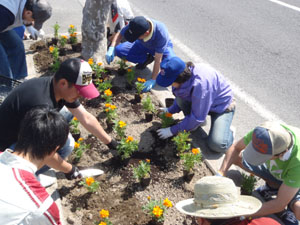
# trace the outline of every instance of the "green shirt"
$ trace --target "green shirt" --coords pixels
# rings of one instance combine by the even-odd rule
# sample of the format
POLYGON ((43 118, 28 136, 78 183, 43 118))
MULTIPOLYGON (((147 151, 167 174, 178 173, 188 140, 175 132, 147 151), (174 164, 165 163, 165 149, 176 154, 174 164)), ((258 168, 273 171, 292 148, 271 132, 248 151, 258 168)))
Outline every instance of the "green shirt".
MULTIPOLYGON (((293 136, 294 142, 293 149, 292 147, 292 152, 289 159, 285 161, 279 160, 281 159, 269 160, 265 162, 265 163, 268 169, 273 176, 279 180, 283 181, 284 184, 291 187, 296 188, 300 188, 300 145, 299 141, 300 135, 300 129, 295 127, 290 126, 280 125, 282 126, 287 130, 291 132, 293 136)), ((252 138, 253 130, 244 136, 244 141, 245 145, 247 145, 251 142, 252 138)))

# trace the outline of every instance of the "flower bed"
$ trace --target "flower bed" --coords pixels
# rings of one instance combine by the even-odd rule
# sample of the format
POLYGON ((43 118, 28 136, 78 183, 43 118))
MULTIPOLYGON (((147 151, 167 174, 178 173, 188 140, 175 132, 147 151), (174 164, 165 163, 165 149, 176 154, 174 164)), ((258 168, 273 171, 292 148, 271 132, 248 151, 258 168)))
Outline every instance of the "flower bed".
MULTIPOLYGON (((102 209, 109 210, 109 221, 113 224, 127 225, 132 224, 151 224, 155 222, 150 214, 143 210, 149 202, 149 198, 160 200, 168 199, 168 206, 174 205, 180 200, 192 197, 194 182, 200 178, 212 174, 203 162, 194 168, 195 175, 188 184, 183 177, 183 162, 178 155, 175 144, 171 139, 165 140, 160 140, 155 131, 162 127, 162 121, 156 111, 153 115, 153 121, 147 122, 145 118, 142 103, 137 103, 134 96, 137 92, 134 83, 141 81, 140 74, 135 74, 135 79, 130 81, 133 87, 132 89, 127 88, 128 76, 118 74, 119 66, 116 62, 103 79, 97 78, 100 83, 110 80, 112 85, 110 89, 111 95, 105 98, 105 87, 98 98, 91 100, 81 100, 87 110, 97 117, 100 123, 109 134, 116 139, 122 139, 115 130, 107 128, 107 117, 111 109, 118 115, 111 120, 117 120, 114 125, 118 126, 120 121, 126 123, 126 128, 124 132, 124 143, 138 142, 138 151, 133 151, 128 160, 128 164, 122 164, 119 159, 110 152, 106 146, 93 136, 87 134, 81 129, 82 138, 78 146, 90 146, 83 149, 79 159, 73 154, 68 160, 81 168, 99 168, 105 171, 104 175, 87 180, 67 181, 62 174, 58 173, 58 188, 61 196, 64 216, 67 224, 78 224, 91 225, 105 223, 99 214, 102 209), (134 168, 138 167, 141 162, 146 160, 150 163, 150 176, 151 180, 149 185, 143 186, 134 176, 134 168), (88 188, 94 182, 99 182, 99 190, 93 191, 88 188)), ((193 224, 193 218, 184 216, 173 207, 160 206, 154 214, 161 215, 161 210, 169 208, 163 215, 164 224, 193 224)), ((36 48, 38 54, 42 54, 45 59, 49 63, 45 66, 44 62, 34 61, 41 71, 47 74, 54 74, 51 70, 52 57, 50 53, 48 44, 44 42, 44 47, 36 48)), ((60 62, 67 57, 74 57, 79 55, 73 51, 66 43, 67 52, 66 56, 59 56, 60 62)), ((148 93, 155 108, 160 108, 156 97, 148 93)), ((148 96, 143 93, 142 100, 148 96)), ((34 58, 41 59, 40 55, 34 58)), ((98 67, 103 65, 97 62, 98 67)))

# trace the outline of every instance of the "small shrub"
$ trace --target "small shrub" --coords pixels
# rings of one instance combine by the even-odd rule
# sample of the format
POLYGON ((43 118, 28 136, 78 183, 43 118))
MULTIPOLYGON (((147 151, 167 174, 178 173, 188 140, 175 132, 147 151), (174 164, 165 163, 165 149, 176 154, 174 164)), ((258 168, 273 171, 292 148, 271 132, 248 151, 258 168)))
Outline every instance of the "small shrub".
POLYGON ((167 210, 169 208, 173 207, 173 205, 171 201, 167 198, 164 201, 160 200, 151 200, 150 196, 149 198, 148 196, 148 201, 149 201, 146 205, 141 208, 155 220, 159 222, 163 222, 164 220, 164 214, 167 210))
POLYGON ((136 83, 135 81, 136 89, 138 94, 141 94, 144 88, 145 88, 144 84, 146 81, 147 80, 138 77, 136 83))
POLYGON ((177 151, 180 153, 183 153, 188 150, 191 149, 191 144, 189 142, 192 140, 189 138, 190 132, 182 131, 184 132, 179 132, 176 136, 172 138, 172 141, 175 143, 177 151))
POLYGON ((146 98, 142 100, 142 106, 145 111, 151 113, 155 113, 156 111, 154 104, 153 105, 152 100, 150 96, 148 94, 146 98))
POLYGON ((54 31, 54 38, 58 39, 58 32, 60 27, 58 23, 56 22, 54 26, 53 25, 54 31))
POLYGON ((169 127, 174 124, 175 121, 174 120, 171 113, 165 112, 166 113, 161 113, 159 117, 162 119, 162 128, 164 128, 169 127))
POLYGON ((192 152, 188 152, 180 154, 180 158, 183 160, 184 168, 187 171, 189 171, 193 169, 195 165, 201 162, 201 160, 202 156, 200 150, 198 148, 194 148, 190 151, 192 152))
POLYGON ((72 120, 71 120, 69 124, 70 126, 70 132, 73 134, 78 134, 80 133, 80 129, 78 128, 79 122, 77 118, 75 117, 74 116, 72 120))
POLYGON ((138 143, 137 141, 132 138, 134 137, 129 136, 126 138, 122 138, 119 145, 117 146, 117 150, 122 159, 123 160, 129 158, 132 154, 134 152, 138 150, 138 143))
POLYGON ((61 35, 59 41, 60 47, 64 48, 66 43, 67 43, 67 41, 68 37, 65 35, 61 35))
POLYGON ((137 167, 133 167, 133 174, 134 178, 138 180, 139 181, 143 178, 144 178, 148 176, 149 176, 150 170, 151 169, 150 164, 150 160, 148 159, 145 160, 147 161, 140 161, 138 166, 137 167))
POLYGON ((101 225, 112 225, 112 223, 109 219, 109 211, 104 209, 103 208, 100 212, 99 210, 99 213, 101 220, 98 224, 101 225))
POLYGON ((114 130, 117 134, 120 139, 123 139, 121 138, 125 137, 125 132, 127 124, 123 121, 119 120, 116 124, 115 122, 114 130))
POLYGON ((92 193, 96 192, 99 188, 100 183, 97 181, 95 181, 93 177, 88 177, 86 178, 80 182, 79 183, 79 184, 84 186, 88 191, 88 192, 92 192, 92 193))
POLYGON ((116 106, 108 103, 106 103, 105 106, 106 107, 105 110, 108 123, 109 122, 113 122, 117 117, 116 106))
POLYGON ((70 44, 76 44, 78 42, 77 37, 76 29, 74 25, 70 24, 72 25, 69 25, 68 32, 70 36, 70 44))
POLYGON ((257 178, 252 174, 248 175, 244 173, 242 173, 243 180, 242 182, 241 189, 243 193, 247 195, 251 195, 254 189, 257 182, 257 178))
POLYGON ((107 89, 105 90, 103 95, 100 96, 103 98, 104 98, 106 103, 111 103, 112 97, 112 91, 109 89, 107 89))
POLYGON ((127 71, 126 75, 126 79, 128 84, 132 85, 133 80, 134 82, 135 76, 135 72, 134 68, 128 68, 127 71))

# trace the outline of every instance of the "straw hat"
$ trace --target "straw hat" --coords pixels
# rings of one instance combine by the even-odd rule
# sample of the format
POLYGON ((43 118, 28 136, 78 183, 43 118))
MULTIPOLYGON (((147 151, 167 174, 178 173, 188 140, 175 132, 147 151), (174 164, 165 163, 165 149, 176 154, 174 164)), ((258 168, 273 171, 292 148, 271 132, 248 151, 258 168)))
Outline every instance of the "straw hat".
POLYGON ((207 176, 197 181, 194 187, 194 198, 181 201, 176 204, 176 208, 182 213, 190 215, 204 218, 219 219, 223 219, 246 215, 250 215, 258 211, 262 204, 259 200, 252 196, 248 196, 240 195, 234 183, 231 179, 225 177, 213 176, 207 176))

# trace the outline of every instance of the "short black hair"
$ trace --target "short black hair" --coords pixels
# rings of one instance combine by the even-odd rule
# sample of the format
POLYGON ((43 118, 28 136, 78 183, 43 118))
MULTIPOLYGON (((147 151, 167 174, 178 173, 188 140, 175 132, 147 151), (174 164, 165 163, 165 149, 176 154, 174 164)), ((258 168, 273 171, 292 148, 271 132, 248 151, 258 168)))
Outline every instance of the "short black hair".
POLYGON ((52 153, 58 147, 62 147, 65 143, 67 139, 69 131, 69 126, 67 122, 61 114, 55 110, 48 107, 35 107, 27 112, 21 123, 17 143, 15 148, 15 152, 24 153, 25 155, 29 153, 32 158, 36 159, 41 160, 52 153))
POLYGON ((34 0, 27 0, 25 4, 25 9, 33 12, 33 10, 34 0))
POLYGON ((180 84, 184 83, 191 78, 192 74, 192 68, 196 67, 195 66, 192 62, 188 62, 187 61, 186 66, 183 72, 179 74, 175 81, 173 81, 180 84))
POLYGON ((75 84, 77 80, 80 69, 82 59, 78 58, 70 58, 61 63, 61 64, 58 71, 56 72, 54 76, 55 82, 57 82, 61 79, 65 79, 70 83, 75 84))

